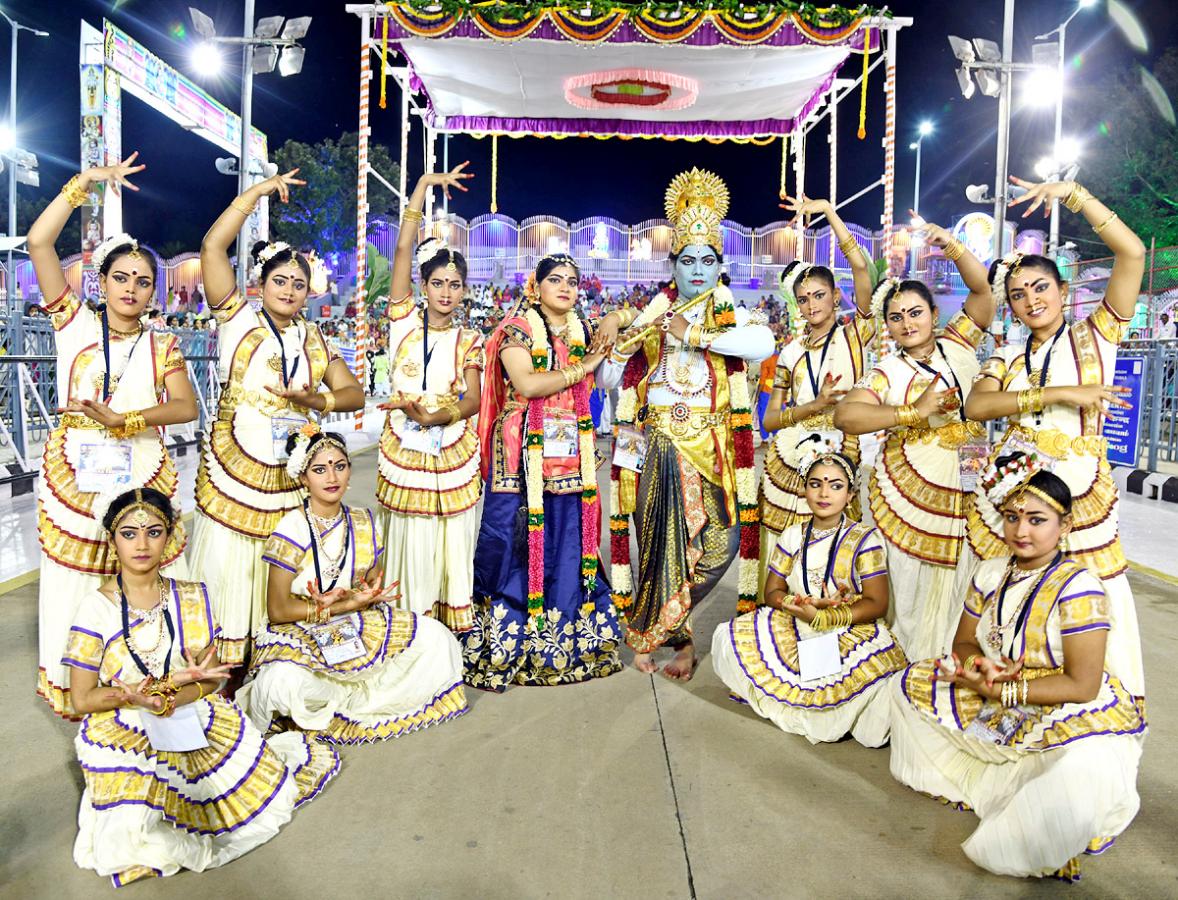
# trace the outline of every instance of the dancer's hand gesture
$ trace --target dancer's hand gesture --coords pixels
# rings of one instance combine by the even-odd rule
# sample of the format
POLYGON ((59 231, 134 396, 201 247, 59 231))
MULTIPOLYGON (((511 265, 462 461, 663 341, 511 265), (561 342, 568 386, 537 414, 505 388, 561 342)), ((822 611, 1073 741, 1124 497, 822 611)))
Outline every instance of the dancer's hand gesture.
POLYGON ((913 209, 909 209, 909 213, 914 223, 913 231, 923 236, 926 243, 934 247, 943 248, 954 240, 951 232, 939 225, 922 219, 913 209))
POLYGON ((185 652, 184 657, 188 665, 184 668, 174 673, 172 682, 178 687, 197 682, 213 680, 219 681, 229 677, 234 666, 229 664, 221 664, 216 658, 215 647, 211 644, 201 658, 196 652, 185 652))
POLYGON ((818 395, 814 401, 819 411, 825 410, 834 406, 847 394, 849 390, 838 390, 836 387, 843 375, 834 376, 829 372, 824 379, 818 395))
POLYGON ((955 387, 937 391, 937 386, 940 382, 939 376, 932 381, 913 405, 920 414, 922 418, 926 419, 935 414, 955 411, 960 408, 961 402, 958 389, 955 387))
POLYGON ((1031 204, 1023 213, 1022 218, 1026 218, 1040 206, 1044 206, 1044 216, 1049 218, 1053 201, 1065 201, 1073 189, 1073 182, 1054 182, 1036 183, 1027 181, 1010 175, 1010 182, 1015 185, 1026 189, 1027 193, 1010 201, 1010 207, 1029 202, 1031 204))
POLYGON ((786 202, 779 203, 779 207, 794 214, 786 227, 793 227, 799 218, 814 214, 828 214, 831 210, 830 200, 824 199, 814 199, 808 198, 803 194, 799 194, 796 198, 787 196, 782 199, 786 202))
POLYGON ((149 676, 134 686, 130 685, 117 678, 112 680, 112 684, 121 692, 120 697, 123 706, 135 706, 155 711, 162 710, 164 701, 162 697, 155 695, 148 695, 146 691, 154 680, 149 676))
POLYGON ((461 182, 474 178, 474 174, 465 172, 464 169, 469 165, 469 161, 465 161, 454 167, 450 172, 424 173, 419 180, 419 184, 428 187, 442 186, 446 198, 450 200, 450 192, 451 188, 465 192, 469 190, 461 182))
POLYGON ((277 193, 282 203, 289 203, 290 187, 306 185, 306 181, 295 177, 299 171, 297 167, 285 173, 277 174, 255 186, 254 190, 259 191, 261 195, 269 195, 277 193))
POLYGON ((96 400, 70 400, 64 408, 60 408, 58 412, 69 412, 82 414, 108 429, 120 428, 125 425, 125 414, 116 413, 106 404, 96 400))
POLYGON ((129 176, 139 173, 146 168, 145 164, 134 164, 139 154, 137 150, 119 163, 107 166, 92 167, 82 174, 92 183, 104 183, 108 185, 115 196, 119 196, 123 186, 133 191, 140 189, 129 181, 129 176))

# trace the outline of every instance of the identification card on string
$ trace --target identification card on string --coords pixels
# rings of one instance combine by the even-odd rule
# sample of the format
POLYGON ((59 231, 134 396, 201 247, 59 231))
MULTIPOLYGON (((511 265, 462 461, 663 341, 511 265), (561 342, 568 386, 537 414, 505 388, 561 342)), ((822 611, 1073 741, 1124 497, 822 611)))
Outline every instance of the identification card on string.
POLYGON ((544 445, 543 454, 544 458, 563 458, 574 457, 578 455, 578 428, 576 416, 570 415, 555 414, 546 412, 543 425, 544 437, 544 445))
POLYGON ((152 748, 158 751, 187 752, 207 748, 209 744, 195 703, 190 703, 176 708, 171 716, 165 717, 156 716, 146 710, 140 710, 140 719, 152 748))
POLYGON ((412 450, 436 457, 441 455, 443 438, 443 426, 439 425, 431 426, 425 426, 410 418, 406 417, 400 438, 403 449, 412 450))
POLYGON ((981 740, 998 745, 1010 745, 1027 718, 1027 714, 1017 707, 1004 707, 992 701, 986 703, 973 722, 965 729, 965 733, 981 740))
POLYGON ((613 463, 621 468, 639 473, 643 472, 647 447, 646 436, 644 432, 631 426, 619 426, 617 433, 614 450, 613 463))
POLYGON ((313 626, 308 629, 311 636, 320 650, 325 662, 332 667, 361 657, 367 652, 360 637, 360 617, 358 613, 351 613, 331 619, 325 623, 313 626))
POLYGON ((959 463, 961 490, 967 493, 973 493, 976 489, 980 476, 988 466, 990 449, 988 441, 980 439, 965 443, 959 449, 959 463))
POLYGON ((132 486, 132 464, 133 454, 131 441, 108 438, 97 438, 81 445, 78 460, 76 483, 79 490, 85 492, 93 492, 115 495, 125 492, 132 486))
POLYGON ((811 683, 838 673, 841 669, 841 657, 837 631, 831 631, 797 642, 800 678, 803 683, 811 683))
POLYGON ((277 462, 284 462, 290 457, 286 450, 286 445, 289 435, 298 431, 308 422, 306 418, 291 416, 276 416, 271 419, 271 427, 274 456, 277 462))

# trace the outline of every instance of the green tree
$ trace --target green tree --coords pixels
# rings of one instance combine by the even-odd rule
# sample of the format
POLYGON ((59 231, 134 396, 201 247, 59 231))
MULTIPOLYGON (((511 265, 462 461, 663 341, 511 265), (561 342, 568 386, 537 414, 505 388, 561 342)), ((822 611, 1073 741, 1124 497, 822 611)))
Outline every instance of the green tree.
MULTIPOLYGON (((25 235, 30 227, 56 195, 57 191, 23 185, 18 185, 17 196, 17 234, 25 235)), ((81 252, 81 213, 76 211, 67 222, 55 245, 59 257, 63 259, 81 252)), ((7 231, 7 214, 4 212, 3 231, 7 231)))
MULTIPOLYGON (((274 153, 272 161, 284 172, 297 167, 307 184, 292 191, 288 205, 272 200, 270 206, 271 230, 277 238, 304 249, 315 249, 320 256, 333 252, 346 252, 355 248, 356 239, 357 132, 344 133, 338 140, 328 139, 312 144, 289 140, 274 153)), ((369 217, 395 212, 396 197, 375 179, 370 179, 368 189, 369 217)), ((399 167, 393 160, 387 147, 373 142, 369 144, 369 163, 394 185, 399 177, 399 167)))
POLYGON ((1178 135, 1169 98, 1178 99, 1178 47, 1170 47, 1159 59, 1152 73, 1164 91, 1164 96, 1148 88, 1140 67, 1122 68, 1110 73, 1104 83, 1093 86, 1082 102, 1081 119, 1089 136, 1089 149, 1084 156, 1080 179, 1149 244, 1152 237, 1160 247, 1178 245, 1178 135))

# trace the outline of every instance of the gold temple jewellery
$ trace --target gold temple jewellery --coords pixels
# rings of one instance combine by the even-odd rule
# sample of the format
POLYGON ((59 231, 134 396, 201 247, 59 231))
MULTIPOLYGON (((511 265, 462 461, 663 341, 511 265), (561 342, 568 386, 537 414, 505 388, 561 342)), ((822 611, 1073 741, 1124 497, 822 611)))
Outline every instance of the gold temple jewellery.
POLYGON ((74 175, 61 189, 61 193, 69 204, 74 208, 79 208, 87 202, 90 193, 81 185, 81 175, 74 175))
POLYGON ((124 413, 124 425, 110 430, 118 438, 123 439, 131 437, 147 429, 146 422, 141 412, 135 411, 124 413))
POLYGON ((256 208, 256 203, 252 204, 248 201, 239 196, 235 198, 231 201, 231 207, 240 212, 247 217, 253 214, 256 208))

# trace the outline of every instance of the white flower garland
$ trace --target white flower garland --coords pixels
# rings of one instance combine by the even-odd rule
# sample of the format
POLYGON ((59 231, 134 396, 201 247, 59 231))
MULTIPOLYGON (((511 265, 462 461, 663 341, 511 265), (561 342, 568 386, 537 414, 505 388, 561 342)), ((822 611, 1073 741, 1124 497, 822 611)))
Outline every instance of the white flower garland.
POLYGON ((993 278, 991 282, 991 289, 995 302, 996 308, 1000 309, 1006 300, 1006 279, 1011 269, 1017 266, 1024 254, 1018 250, 1007 254, 1000 259, 995 267, 993 278))
POLYGON ((255 282, 260 284, 262 277, 262 271, 265 264, 276 255, 284 251, 292 250, 291 244, 281 241, 271 243, 260 250, 257 256, 256 261, 251 270, 251 277, 255 282))
POLYGON ((117 248, 124 246, 130 246, 134 252, 139 250, 139 244, 137 240, 125 232, 121 232, 102 241, 92 253, 92 262, 96 270, 100 270, 110 253, 117 248))
POLYGON ((872 293, 870 304, 870 317, 882 324, 884 305, 887 300, 898 288, 900 284, 900 279, 892 277, 883 278, 872 293))
POLYGON ((1009 461, 1000 468, 992 461, 979 480, 978 485, 994 508, 1000 509, 1008 496, 1040 471, 1051 471, 1036 454, 1028 454, 1009 461))

